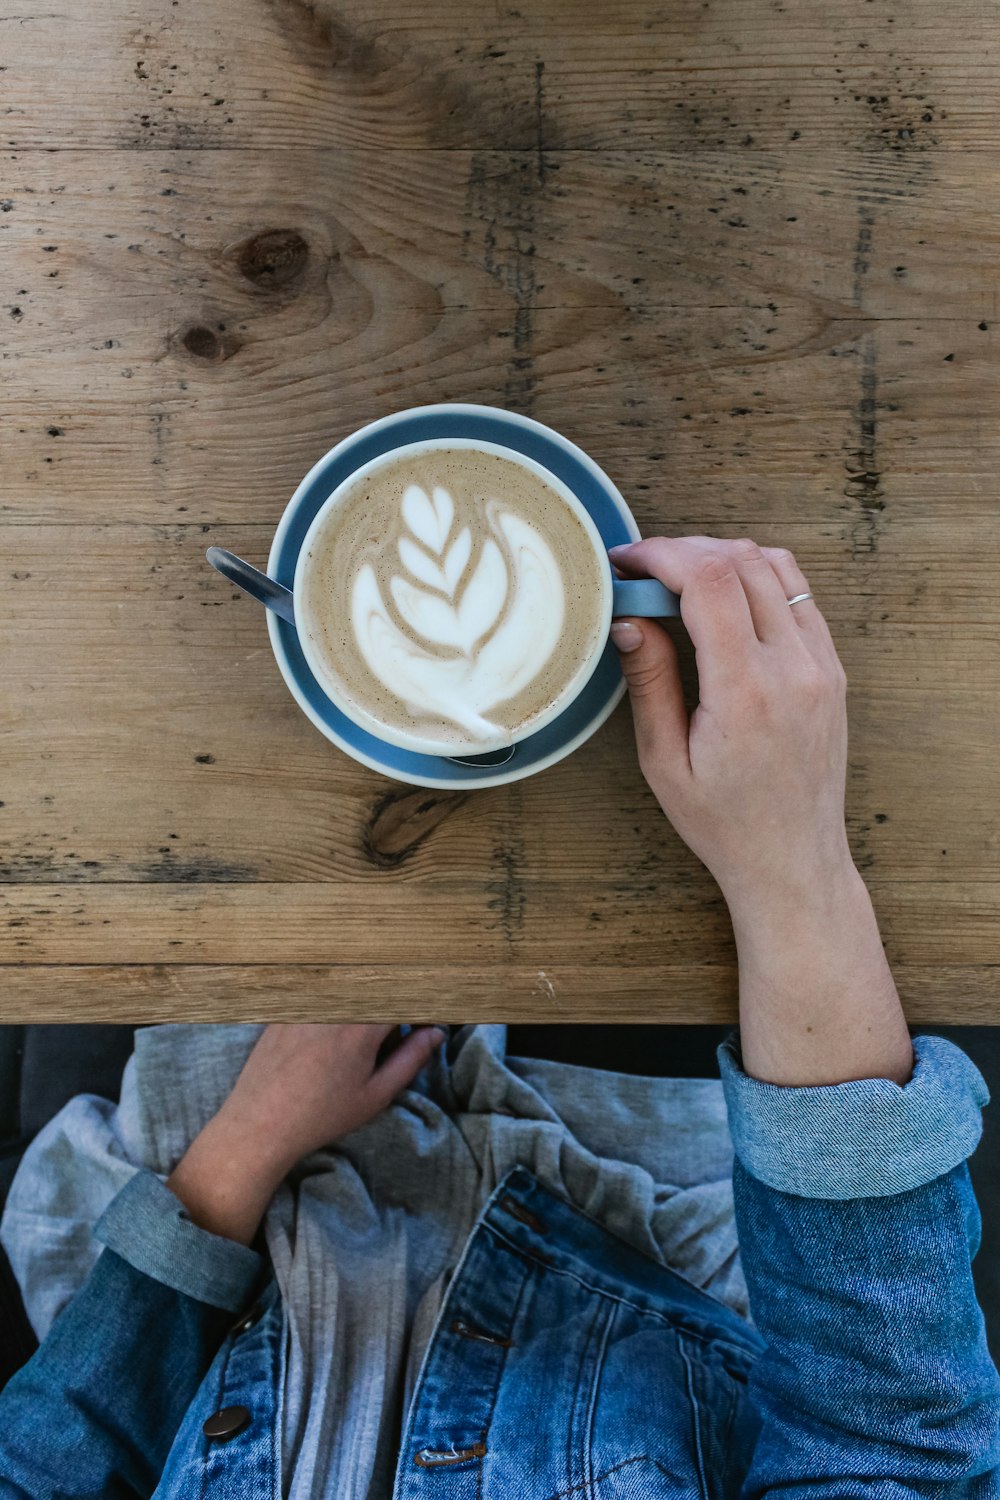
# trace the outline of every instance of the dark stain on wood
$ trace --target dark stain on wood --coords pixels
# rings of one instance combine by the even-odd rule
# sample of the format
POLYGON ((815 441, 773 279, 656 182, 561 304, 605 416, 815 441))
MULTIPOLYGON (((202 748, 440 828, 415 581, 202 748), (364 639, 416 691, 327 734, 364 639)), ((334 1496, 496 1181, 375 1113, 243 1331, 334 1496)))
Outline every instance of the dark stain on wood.
POLYGON ((396 869, 408 861, 440 825, 464 804, 469 794, 419 789, 406 791, 389 791, 374 803, 361 831, 361 847, 366 860, 379 869, 396 869))
MULTIPOLYGON (((876 553, 883 525, 882 519, 885 503, 878 453, 878 349, 876 333, 869 331, 862 336, 860 389, 856 412, 858 449, 848 457, 844 495, 858 507, 858 514, 849 531, 853 558, 876 553)), ((863 312, 865 279, 870 269, 875 221, 875 200, 864 195, 858 201, 858 225, 854 256, 854 303, 859 312, 863 312)))
POLYGON ((479 227, 482 269, 509 295, 512 305, 510 323, 499 335, 511 341, 503 388, 502 405, 525 414, 531 414, 538 382, 534 348, 538 286, 536 245, 546 235, 542 207, 544 177, 539 176, 538 156, 517 152, 498 162, 494 153, 474 153, 470 160, 466 199, 466 217, 479 227))
POLYGON ((264 231, 253 236, 236 249, 236 262, 242 275, 254 285, 267 292, 283 289, 301 278, 309 262, 309 246, 304 237, 294 229, 280 228, 264 231))
POLYGON ((509 957, 513 955, 524 927, 526 896, 524 875, 526 864, 523 812, 523 789, 520 783, 514 783, 501 790, 505 800, 501 834, 492 851, 493 879, 487 883, 488 908, 494 915, 504 935, 509 957))
POLYGON ((0 864, 0 881, 14 885, 78 884, 134 884, 138 882, 171 883, 245 883, 261 880, 260 872, 249 865, 197 855, 178 857, 172 848, 164 846, 156 859, 132 861, 81 859, 75 852, 64 855, 51 851, 36 854, 24 852, 0 864))
POLYGON ((857 408, 859 448, 848 462, 848 476, 844 494, 860 505, 860 514, 851 529, 852 557, 876 553, 884 524, 882 517, 886 507, 878 455, 878 349, 875 333, 869 332, 864 335, 861 350, 860 392, 857 408))
POLYGON ((385 64, 376 41, 349 27, 330 7, 313 0, 272 0, 271 6, 283 36, 296 50, 301 60, 315 70, 327 71, 334 68, 343 67, 363 80, 378 78, 385 64))
POLYGON ((134 867, 132 874, 127 878, 158 883, 214 884, 219 883, 248 883, 258 881, 262 878, 260 871, 242 863, 219 860, 213 857, 197 856, 178 858, 170 847, 159 850, 159 858, 134 867))
POLYGON ((544 184, 546 172, 544 137, 544 92, 543 88, 544 70, 544 61, 538 59, 535 64, 535 113, 536 145, 538 180, 540 186, 544 184))
POLYGON ((335 78, 338 93, 356 96, 362 109, 369 112, 375 99, 389 101, 426 136, 427 145, 449 148, 468 145, 469 138, 523 142, 526 150, 534 147, 539 106, 537 76, 532 87, 514 73, 516 58, 504 72, 505 51, 495 49, 501 72, 480 70, 464 79, 458 78, 454 59, 462 55, 464 47, 416 46, 411 35, 379 35, 371 24, 350 24, 325 0, 267 0, 282 35, 295 50, 297 58, 314 73, 335 78))

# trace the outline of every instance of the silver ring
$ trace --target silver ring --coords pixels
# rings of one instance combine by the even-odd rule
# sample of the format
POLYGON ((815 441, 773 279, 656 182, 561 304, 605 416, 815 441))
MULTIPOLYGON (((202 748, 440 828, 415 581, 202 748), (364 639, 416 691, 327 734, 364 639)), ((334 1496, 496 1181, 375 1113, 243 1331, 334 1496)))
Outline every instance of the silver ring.
POLYGON ((786 600, 790 606, 799 602, 813 598, 813 594, 806 592, 808 593, 803 593, 786 600))

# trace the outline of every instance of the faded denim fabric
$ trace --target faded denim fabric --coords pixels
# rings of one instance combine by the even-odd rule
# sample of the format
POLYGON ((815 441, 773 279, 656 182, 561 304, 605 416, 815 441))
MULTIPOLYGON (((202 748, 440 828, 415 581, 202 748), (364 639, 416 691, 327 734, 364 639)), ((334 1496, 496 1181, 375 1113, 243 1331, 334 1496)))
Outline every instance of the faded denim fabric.
POLYGON ((251 1248, 206 1232, 193 1223, 179 1201, 157 1177, 143 1170, 130 1179, 105 1210, 94 1229, 95 1239, 115 1250, 133 1266, 155 1280, 195 1300, 235 1313, 244 1306, 250 1289, 260 1272, 263 1257, 251 1248))
POLYGON ((717 1051, 735 1151, 757 1179, 785 1192, 832 1199, 897 1194, 945 1174, 972 1154, 982 1134, 981 1109, 990 1101, 985 1081, 971 1059, 948 1039, 921 1035, 914 1039, 915 1066, 905 1087, 885 1078, 866 1079, 819 1087, 784 1088, 751 1078, 743 1071, 738 1038, 730 1035, 717 1051))

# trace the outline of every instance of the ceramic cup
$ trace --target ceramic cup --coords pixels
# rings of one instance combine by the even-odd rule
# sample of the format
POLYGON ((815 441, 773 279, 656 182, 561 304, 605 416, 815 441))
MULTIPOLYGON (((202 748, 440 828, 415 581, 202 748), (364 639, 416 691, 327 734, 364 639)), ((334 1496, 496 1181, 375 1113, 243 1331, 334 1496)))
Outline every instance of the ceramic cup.
POLYGON ((616 653, 607 636, 612 617, 622 615, 661 617, 679 614, 679 597, 654 580, 622 581, 613 577, 606 549, 639 537, 638 528, 618 490, 592 459, 562 436, 530 418, 489 407, 452 403, 410 409, 378 420, 346 438, 316 463, 296 489, 279 523, 270 551, 268 574, 293 591, 298 619, 309 544, 354 479, 390 458, 444 444, 493 450, 538 472, 580 517, 606 569, 603 631, 594 653, 548 713, 500 759, 496 753, 444 756, 419 751, 396 742, 389 727, 374 729, 357 723, 318 660, 314 646, 286 620, 268 611, 268 630, 278 665, 292 694, 314 725, 331 741, 355 759, 395 779, 415 785, 455 789, 495 785, 532 775, 559 761, 590 737, 608 717, 626 690, 616 653))

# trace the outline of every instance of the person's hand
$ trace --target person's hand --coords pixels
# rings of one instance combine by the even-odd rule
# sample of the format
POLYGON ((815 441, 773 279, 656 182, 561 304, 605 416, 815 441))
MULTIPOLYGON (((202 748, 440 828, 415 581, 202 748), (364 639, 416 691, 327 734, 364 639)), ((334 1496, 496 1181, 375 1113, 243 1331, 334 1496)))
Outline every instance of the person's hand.
POLYGON ((651 620, 620 620, 612 627, 630 692, 640 766, 676 831, 713 873, 730 908, 739 964, 741 1049, 744 1068, 755 1077, 780 1085, 814 1085, 880 1075, 905 1084, 912 1070, 912 1046, 867 889, 849 851, 844 814, 847 744, 846 677, 820 609, 812 598, 789 608, 788 599, 811 590, 790 551, 693 535, 678 539, 654 538, 612 550, 612 563, 623 576, 653 576, 680 595, 682 617, 695 647, 701 701, 690 716, 685 707, 675 647, 664 628, 651 620))
POLYGON ((320 1147, 331 1144, 373 1119, 411 1082, 443 1039, 443 1031, 432 1027, 416 1028, 379 1064, 379 1049, 395 1028, 392 1024, 282 1024, 269 1025, 254 1047, 228 1099, 191 1146, 167 1183, 198 1225, 248 1244, 276 1187, 296 1162, 320 1147))
POLYGON ((652 576, 680 595, 682 618, 695 648, 701 700, 690 716, 685 706, 675 646, 663 626, 646 619, 617 620, 612 631, 629 689, 641 770, 676 831, 711 871, 726 897, 736 900, 763 882, 788 888, 851 860, 844 819, 847 744, 846 677, 822 613, 813 599, 789 607, 787 599, 810 591, 808 582, 790 551, 701 536, 672 539, 659 536, 612 550, 611 561, 623 577, 652 576))
POLYGON ((376 1067, 378 1052, 395 1027, 390 1024, 284 1024, 270 1024, 258 1041, 222 1111, 232 1130, 256 1141, 258 1150, 284 1175, 300 1159, 321 1146, 331 1144, 373 1119, 410 1083, 443 1039, 440 1029, 425 1027, 413 1031, 376 1067))

